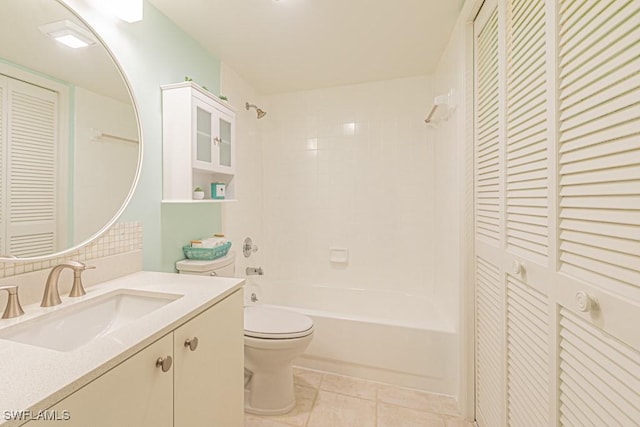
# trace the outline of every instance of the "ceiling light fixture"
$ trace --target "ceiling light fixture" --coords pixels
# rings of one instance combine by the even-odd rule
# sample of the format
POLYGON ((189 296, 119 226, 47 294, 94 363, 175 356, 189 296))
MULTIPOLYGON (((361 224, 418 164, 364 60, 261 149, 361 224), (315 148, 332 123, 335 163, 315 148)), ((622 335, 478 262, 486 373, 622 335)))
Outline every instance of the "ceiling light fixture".
POLYGON ((63 20, 42 25, 38 27, 42 33, 51 37, 57 41, 64 44, 69 47, 74 48, 80 48, 96 44, 96 39, 88 30, 68 20, 63 20))

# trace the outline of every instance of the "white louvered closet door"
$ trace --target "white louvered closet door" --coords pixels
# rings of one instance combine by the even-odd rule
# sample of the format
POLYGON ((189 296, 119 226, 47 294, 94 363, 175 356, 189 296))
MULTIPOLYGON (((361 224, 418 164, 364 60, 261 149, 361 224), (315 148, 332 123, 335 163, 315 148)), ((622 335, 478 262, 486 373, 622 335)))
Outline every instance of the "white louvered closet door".
POLYGON ((640 197, 640 0, 498 0, 498 4, 485 2, 475 22, 475 105, 476 395, 476 418, 480 426, 640 426, 640 197))
POLYGON ((550 314, 549 291, 551 280, 549 258, 552 245, 549 218, 553 216, 550 203, 550 158, 553 124, 549 115, 549 76, 547 38, 547 12, 544 0, 507 0, 505 10, 506 63, 505 172, 505 220, 506 306, 506 405, 508 425, 536 427, 550 425, 550 375, 553 370, 550 366, 550 314))
POLYGON ((2 156, 2 186, 3 194, 1 214, 5 225, 4 231, 5 243, 4 252, 17 256, 35 256, 54 252, 56 245, 55 237, 56 221, 56 183, 58 119, 57 94, 49 90, 13 79, 6 79, 6 111, 4 125, 5 133, 4 148, 2 156))
POLYGON ((640 64, 640 0, 576 1, 561 0, 559 6, 558 62, 559 86, 558 182, 559 196, 558 217, 559 241, 558 304, 559 364, 557 368, 560 421, 562 425, 640 426, 640 64))
POLYGON ((476 89, 475 106, 475 143, 474 157, 475 179, 475 245, 476 249, 475 270, 475 375, 476 417, 479 427, 490 427, 503 425, 504 413, 504 376, 503 372, 504 356, 503 352, 504 304, 501 252, 503 237, 503 191, 502 150, 500 144, 502 137, 500 123, 503 112, 499 104, 501 90, 499 56, 500 49, 498 11, 495 1, 485 3, 474 23, 475 65, 475 85, 476 89))

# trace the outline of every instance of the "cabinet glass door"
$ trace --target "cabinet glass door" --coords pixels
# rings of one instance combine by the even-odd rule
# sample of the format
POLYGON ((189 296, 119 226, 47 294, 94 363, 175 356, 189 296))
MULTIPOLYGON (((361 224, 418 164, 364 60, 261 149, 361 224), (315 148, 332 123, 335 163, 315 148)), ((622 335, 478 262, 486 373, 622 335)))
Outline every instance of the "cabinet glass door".
POLYGON ((232 125, 230 121, 224 117, 219 117, 219 131, 220 137, 219 144, 219 162, 220 166, 232 167, 232 154, 231 145, 232 129, 232 125))
POLYGON ((197 105, 196 110, 196 141, 194 166, 205 167, 210 167, 213 163, 212 128, 212 116, 211 112, 205 110, 197 105))

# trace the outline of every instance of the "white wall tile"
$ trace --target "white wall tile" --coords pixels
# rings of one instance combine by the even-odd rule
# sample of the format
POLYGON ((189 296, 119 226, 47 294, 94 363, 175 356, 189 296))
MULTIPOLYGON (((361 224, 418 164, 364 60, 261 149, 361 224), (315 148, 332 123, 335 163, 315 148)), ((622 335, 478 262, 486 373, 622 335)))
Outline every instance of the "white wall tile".
POLYGON ((264 185, 281 188, 280 196, 265 196, 263 224, 269 252, 266 265, 277 280, 300 280, 300 285, 321 284, 330 286, 406 290, 423 294, 433 293, 434 279, 434 159, 433 142, 422 121, 433 96, 430 90, 431 77, 420 77, 272 96, 266 98, 277 120, 268 121, 264 137, 264 185), (327 257, 331 246, 349 247, 350 261, 346 266, 331 265, 327 257), (315 158, 294 153, 297 149, 314 150, 315 158), (267 154, 269 146, 278 146, 277 150, 267 154))

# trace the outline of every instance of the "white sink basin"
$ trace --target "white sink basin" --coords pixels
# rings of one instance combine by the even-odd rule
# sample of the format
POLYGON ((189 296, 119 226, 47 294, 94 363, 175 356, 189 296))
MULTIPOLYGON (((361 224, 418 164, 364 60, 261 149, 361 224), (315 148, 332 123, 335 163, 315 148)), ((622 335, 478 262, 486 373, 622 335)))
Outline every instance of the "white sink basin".
POLYGON ((175 294, 137 291, 125 289, 87 300, 0 331, 0 339, 13 341, 60 351, 71 351, 95 339, 106 335, 166 305, 182 296, 175 294))

